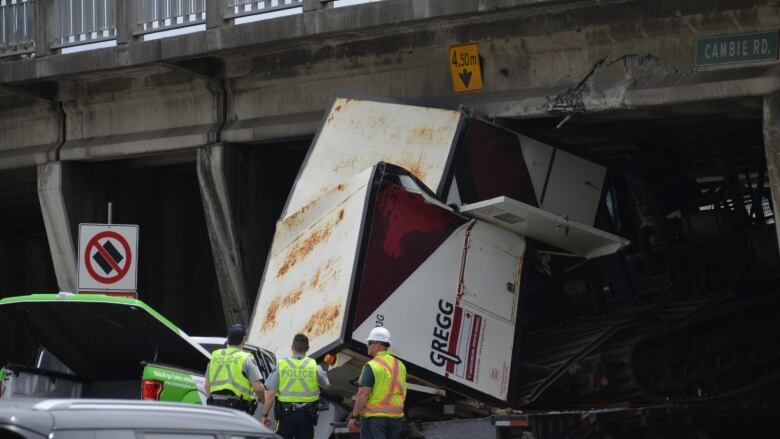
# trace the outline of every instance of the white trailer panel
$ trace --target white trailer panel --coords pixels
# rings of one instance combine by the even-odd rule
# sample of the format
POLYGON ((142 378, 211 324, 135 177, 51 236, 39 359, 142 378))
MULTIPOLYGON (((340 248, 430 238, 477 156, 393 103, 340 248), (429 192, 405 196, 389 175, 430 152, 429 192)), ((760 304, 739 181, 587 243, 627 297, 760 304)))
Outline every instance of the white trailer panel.
POLYGON ((405 361, 439 376, 502 401, 507 400, 516 327, 515 313, 519 292, 519 284, 526 241, 520 236, 482 221, 472 221, 462 225, 416 269, 412 275, 385 300, 353 331, 352 338, 361 341, 365 339, 372 328, 378 325, 386 326, 393 335, 392 352, 405 361))
POLYGON ((611 254, 631 243, 625 239, 563 217, 506 197, 498 197, 493 199, 462 206, 459 212, 489 222, 516 233, 526 236, 586 258, 593 258, 611 254))
POLYGON ((309 335, 311 352, 325 351, 330 345, 340 343, 346 330, 349 294, 356 260, 367 193, 373 170, 369 169, 336 186, 329 191, 278 223, 249 329, 249 342, 273 351, 279 359, 289 355, 293 335, 299 332, 309 335))
POLYGON ((447 165, 454 147, 461 115, 458 111, 346 98, 337 98, 319 131, 293 188, 284 213, 284 217, 296 212, 322 193, 379 162, 387 162, 407 169, 428 187, 437 190, 445 178, 447 165))
POLYGON ((606 168, 590 161, 526 136, 519 135, 520 141, 539 207, 544 210, 590 226, 594 224, 599 203, 601 199, 603 185, 606 174, 606 168))

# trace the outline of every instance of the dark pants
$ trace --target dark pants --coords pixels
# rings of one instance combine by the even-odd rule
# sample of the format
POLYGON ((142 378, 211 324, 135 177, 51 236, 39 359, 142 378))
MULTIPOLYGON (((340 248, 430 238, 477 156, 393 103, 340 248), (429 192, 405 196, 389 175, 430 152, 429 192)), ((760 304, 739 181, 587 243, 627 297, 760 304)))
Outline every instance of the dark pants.
POLYGON ((310 413, 312 412, 301 408, 288 413, 282 413, 279 420, 279 425, 276 433, 287 439, 312 439, 314 435, 314 427, 317 422, 317 418, 310 413))
POLYGON ((402 433, 403 427, 403 419, 399 418, 375 417, 361 417, 361 430, 360 439, 398 439, 402 433))

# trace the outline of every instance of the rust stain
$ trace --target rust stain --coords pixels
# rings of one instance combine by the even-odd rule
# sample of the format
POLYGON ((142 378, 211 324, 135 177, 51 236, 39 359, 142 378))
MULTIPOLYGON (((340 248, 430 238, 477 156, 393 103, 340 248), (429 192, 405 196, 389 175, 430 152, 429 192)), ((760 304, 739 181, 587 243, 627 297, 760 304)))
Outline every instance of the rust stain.
POLYGON ((261 332, 264 333, 277 325, 277 317, 280 309, 290 307, 299 301, 302 298, 305 282, 301 282, 294 290, 283 297, 277 297, 271 302, 266 310, 263 324, 261 328, 261 332))
POLYGON ((336 186, 331 187, 321 192, 320 194, 307 204, 291 215, 282 220, 282 224, 289 229, 290 229, 299 225, 304 221, 305 214, 317 203, 322 199, 322 197, 331 192, 341 192, 347 189, 348 185, 344 183, 341 183, 336 186))
POLYGON ((290 293, 286 295, 282 301, 282 307, 288 307, 293 305, 299 301, 303 293, 303 289, 306 282, 301 282, 297 288, 290 293))
POLYGON ((327 124, 331 123, 334 118, 339 111, 341 110, 342 106, 343 105, 337 105, 329 115, 327 120, 326 123, 327 124))
POLYGON ((295 243, 287 254, 277 273, 277 277, 283 276, 294 266, 300 261, 304 259, 315 248, 321 243, 329 238, 335 224, 329 223, 313 231, 305 237, 298 238, 295 243))
POLYGON ((413 162, 404 160, 397 165, 407 170, 417 178, 422 181, 425 181, 426 175, 427 170, 422 167, 419 162, 413 162))
POLYGON ((357 158, 352 158, 348 159, 336 164, 331 171, 335 172, 339 172, 344 169, 349 168, 356 168, 357 158))
POLYGON ((343 220, 344 216, 344 209, 341 209, 338 214, 337 222, 341 222, 343 220))
POLYGON ((339 258, 333 258, 328 260, 324 267, 325 274, 329 276, 333 281, 337 280, 339 276, 339 270, 336 268, 337 262, 339 258))
POLYGON ((336 323, 337 319, 341 313, 341 304, 335 304, 326 306, 317 311, 309 320, 300 332, 308 335, 310 338, 320 336, 324 334, 332 328, 336 323))
POLYGON ((261 332, 264 333, 276 325, 276 317, 281 304, 281 298, 275 298, 271 303, 266 310, 263 324, 261 328, 261 332))
POLYGON ((335 281, 338 279, 339 275, 336 265, 339 258, 337 257, 328 260, 318 268, 314 275, 309 282, 309 288, 321 290, 328 284, 328 281, 335 281))
POLYGON ((417 139, 423 143, 428 144, 433 144, 434 136, 433 130, 429 127, 422 127, 417 129, 413 132, 411 137, 414 139, 417 139))
POLYGON ((320 268, 311 279, 309 283, 309 285, 312 289, 316 289, 319 286, 320 278, 322 272, 322 268, 320 268))
POLYGON ((314 202, 313 201, 300 209, 282 221, 283 225, 288 228, 292 228, 301 224, 304 216, 310 207, 314 202))

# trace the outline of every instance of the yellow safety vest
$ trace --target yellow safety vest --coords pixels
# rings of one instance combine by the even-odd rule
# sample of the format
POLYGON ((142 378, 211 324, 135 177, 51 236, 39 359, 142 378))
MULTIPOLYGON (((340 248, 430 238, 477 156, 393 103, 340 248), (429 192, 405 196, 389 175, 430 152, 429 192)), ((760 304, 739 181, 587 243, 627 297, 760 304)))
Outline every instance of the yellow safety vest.
POLYGON ((252 389, 252 385, 248 378, 243 374, 243 367, 244 363, 251 354, 250 353, 234 347, 229 347, 224 349, 220 349, 213 352, 207 379, 212 393, 221 390, 230 390, 242 399, 250 401, 255 399, 252 389))
POLYGON ((379 417, 402 418, 405 398, 407 390, 405 365, 399 360, 393 357, 386 351, 380 351, 375 358, 367 363, 373 372, 374 378, 374 384, 363 409, 360 415, 366 417, 379 417))
POLYGON ((319 386, 317 380, 317 367, 316 362, 311 358, 305 357, 300 359, 290 358, 286 358, 281 361, 278 366, 279 378, 279 389, 277 393, 277 399, 282 402, 305 403, 318 401, 319 397, 319 386))

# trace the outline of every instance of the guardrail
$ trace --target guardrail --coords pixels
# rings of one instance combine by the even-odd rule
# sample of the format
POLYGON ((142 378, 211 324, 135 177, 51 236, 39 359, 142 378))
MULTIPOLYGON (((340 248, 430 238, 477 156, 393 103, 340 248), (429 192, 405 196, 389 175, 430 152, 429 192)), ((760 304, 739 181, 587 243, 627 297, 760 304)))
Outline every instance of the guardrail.
POLYGON ((54 0, 54 21, 54 40, 50 47, 59 48, 113 39, 116 37, 116 0, 54 0))
POLYGON ((35 0, 0 0, 0 56, 6 56, 34 52, 35 48, 35 0))
POLYGON ((209 27, 231 25, 233 19, 253 17, 246 21, 278 16, 272 12, 286 11, 295 14, 294 8, 307 11, 371 2, 380 0, 126 0, 0 0, 0 57, 30 53, 40 56, 52 53, 52 49, 63 49, 85 44, 113 40, 117 40, 117 44, 122 44, 152 33, 204 23, 209 27), (36 30, 36 26, 44 27, 36 30))
POLYGON ((226 12, 224 16, 226 19, 271 12, 281 10, 289 9, 303 6, 303 0, 228 0, 228 4, 226 12))
POLYGON ((139 22, 134 34, 144 34, 166 30, 198 24, 206 22, 206 0, 138 0, 138 10, 139 22))

